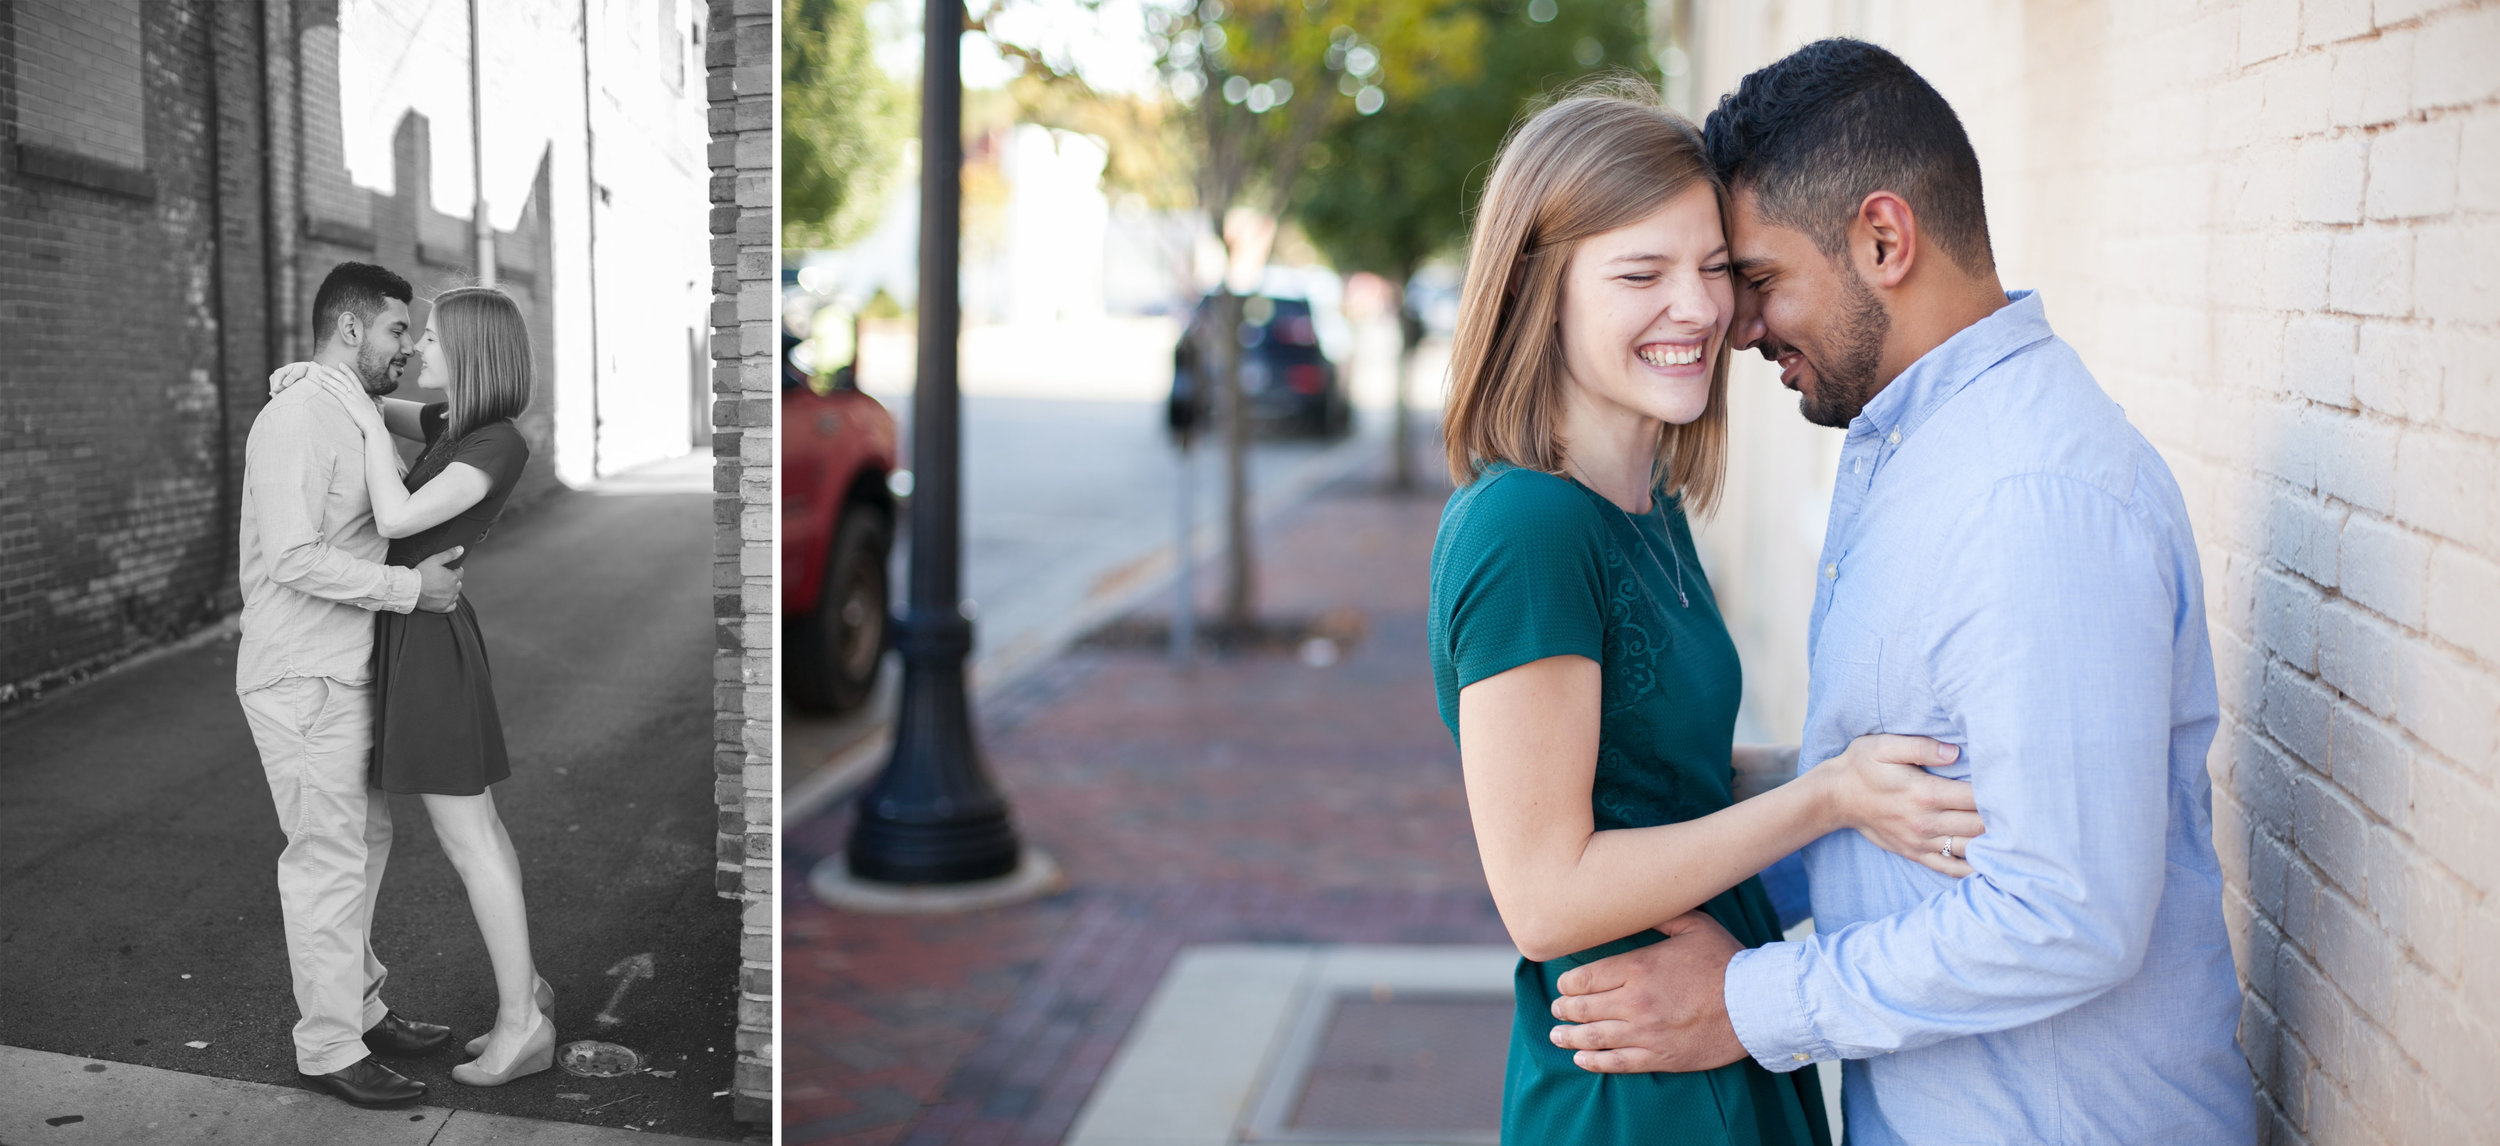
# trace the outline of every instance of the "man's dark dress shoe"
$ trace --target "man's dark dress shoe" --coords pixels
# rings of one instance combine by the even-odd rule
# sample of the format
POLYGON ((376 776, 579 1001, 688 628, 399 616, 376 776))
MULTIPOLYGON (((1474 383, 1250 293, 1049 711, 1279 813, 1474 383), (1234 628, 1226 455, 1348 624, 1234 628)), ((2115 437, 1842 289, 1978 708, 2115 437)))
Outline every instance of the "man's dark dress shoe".
POLYGON ((410 1057, 430 1053, 441 1048, 448 1042, 451 1032, 449 1027, 406 1019, 392 1011, 363 1034, 363 1041, 374 1054, 395 1057, 410 1057))
POLYGON ((409 1105, 425 1097, 428 1092, 424 1084, 405 1077, 368 1057, 340 1071, 322 1075, 299 1074, 299 1078, 315 1089, 324 1091, 352 1105, 368 1108, 391 1108, 409 1105))

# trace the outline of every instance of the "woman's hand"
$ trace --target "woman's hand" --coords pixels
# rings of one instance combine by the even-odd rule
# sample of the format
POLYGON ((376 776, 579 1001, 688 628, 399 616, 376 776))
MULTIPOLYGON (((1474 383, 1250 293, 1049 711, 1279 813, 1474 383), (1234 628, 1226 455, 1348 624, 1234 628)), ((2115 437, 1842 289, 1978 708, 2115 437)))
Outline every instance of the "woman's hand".
POLYGON ((381 410, 363 388, 360 382, 340 367, 312 364, 311 373, 315 383, 339 398, 356 422, 359 429, 368 440, 388 437, 388 432, 381 410))
POLYGON ((1836 818, 1878 846, 1957 879, 1973 872, 1965 858, 1969 841, 1985 832, 1969 783, 1932 775, 1924 769, 1949 764, 1959 757, 1958 747, 1924 737, 1874 734, 1856 737, 1842 755, 1820 762, 1810 775, 1830 785, 1828 793, 1836 818))
POLYGON ((291 386, 314 375, 324 367, 310 361, 300 361, 285 364, 273 371, 268 380, 270 397, 275 397, 291 386))

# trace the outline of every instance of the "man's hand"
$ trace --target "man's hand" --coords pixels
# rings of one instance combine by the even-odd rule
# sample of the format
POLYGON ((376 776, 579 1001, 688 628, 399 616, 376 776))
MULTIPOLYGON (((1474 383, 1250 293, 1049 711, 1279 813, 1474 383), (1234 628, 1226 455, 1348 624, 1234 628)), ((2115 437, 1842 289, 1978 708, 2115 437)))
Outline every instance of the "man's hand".
POLYGON ((1584 1070, 1601 1073, 1690 1072, 1719 1067, 1749 1057, 1730 1024, 1723 997, 1727 964, 1744 946, 1708 915, 1695 910, 1660 926, 1668 940, 1574 968, 1558 980, 1563 995, 1550 1008, 1556 1020, 1581 1025, 1554 1027, 1551 1036, 1556 1045, 1577 1051, 1573 1062, 1584 1070))
POLYGON ((458 559, 464 548, 455 546, 426 559, 416 567, 421 577, 421 588, 416 607, 427 612, 446 613, 453 611, 460 596, 462 577, 461 570, 447 568, 447 562, 458 559))

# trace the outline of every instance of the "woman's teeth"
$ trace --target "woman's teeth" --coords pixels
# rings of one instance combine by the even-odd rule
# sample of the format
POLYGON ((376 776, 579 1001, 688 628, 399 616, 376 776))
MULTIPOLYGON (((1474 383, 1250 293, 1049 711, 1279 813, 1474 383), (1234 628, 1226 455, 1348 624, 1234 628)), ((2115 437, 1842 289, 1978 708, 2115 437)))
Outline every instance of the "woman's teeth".
POLYGON ((1703 350, 1702 345, 1676 346, 1661 344, 1653 344, 1639 348, 1637 354, 1647 364, 1654 367, 1665 367, 1690 364, 1698 360, 1703 350))

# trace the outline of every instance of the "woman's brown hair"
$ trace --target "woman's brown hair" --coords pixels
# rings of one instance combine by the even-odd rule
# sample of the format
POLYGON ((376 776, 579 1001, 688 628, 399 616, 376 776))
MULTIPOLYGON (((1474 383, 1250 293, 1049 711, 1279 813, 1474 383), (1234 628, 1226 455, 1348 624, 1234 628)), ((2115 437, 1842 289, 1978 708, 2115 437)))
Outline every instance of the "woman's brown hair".
MULTIPOLYGON (((1452 390, 1443 421, 1448 465, 1454 483, 1470 483, 1487 465, 1501 461, 1546 472, 1562 472, 1566 448, 1560 432, 1566 392, 1559 322, 1564 274, 1580 240, 1637 222, 1695 184, 1713 187, 1725 217, 1725 196, 1708 163, 1700 133, 1635 81, 1619 79, 1570 95, 1530 116, 1506 139, 1476 214, 1451 361, 1452 390)), ((1723 337, 1713 360, 1707 406, 1694 423, 1664 426, 1653 471, 1656 489, 1679 498, 1689 514, 1707 515, 1723 488, 1726 458, 1728 345, 1723 337)))
POLYGON ((456 442, 474 430, 498 420, 514 418, 527 408, 531 396, 533 367, 529 333, 516 303, 501 291, 484 287, 465 287, 447 291, 435 298, 431 315, 449 379, 450 413, 445 440, 456 442))

